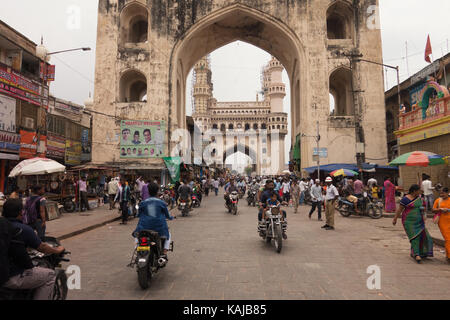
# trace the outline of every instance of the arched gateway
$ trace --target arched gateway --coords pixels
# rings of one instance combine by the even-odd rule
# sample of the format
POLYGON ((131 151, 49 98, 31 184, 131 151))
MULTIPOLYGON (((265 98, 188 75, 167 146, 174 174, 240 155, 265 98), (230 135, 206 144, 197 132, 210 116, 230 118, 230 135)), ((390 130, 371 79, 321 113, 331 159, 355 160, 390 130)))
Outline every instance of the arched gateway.
POLYGON ((186 127, 185 115, 186 81, 188 73, 197 61, 216 49, 237 40, 252 44, 270 53, 284 66, 289 76, 291 97, 291 140, 294 145, 299 141, 301 168, 313 166, 314 139, 300 135, 312 136, 316 134, 316 122, 320 125, 321 146, 328 149, 328 158, 322 159, 320 163, 356 163, 356 143, 365 142, 365 157, 385 164, 387 157, 385 123, 383 73, 379 66, 356 61, 350 65, 348 54, 361 55, 367 60, 382 62, 380 30, 375 27, 378 0, 315 0, 309 1, 193 0, 99 0, 95 97, 94 138, 93 163, 123 163, 125 167, 134 162, 147 167, 162 167, 162 159, 121 156, 121 136, 124 120, 132 124, 157 124, 166 131, 162 143, 165 155, 169 155, 182 136, 175 131, 186 127), (129 69, 146 78, 146 100, 130 102, 123 98, 122 77, 129 69), (336 95, 335 70, 345 70, 351 76, 341 77, 339 84, 351 98, 346 100, 345 114, 329 114, 330 94, 336 95), (148 27, 147 33, 142 29, 144 25, 148 27))

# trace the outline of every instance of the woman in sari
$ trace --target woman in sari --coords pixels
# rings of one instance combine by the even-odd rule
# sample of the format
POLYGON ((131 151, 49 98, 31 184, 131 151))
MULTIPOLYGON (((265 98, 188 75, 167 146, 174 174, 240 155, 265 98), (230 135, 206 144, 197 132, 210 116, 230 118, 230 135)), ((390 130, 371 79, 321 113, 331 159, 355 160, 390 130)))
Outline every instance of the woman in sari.
POLYGON ((409 190, 409 193, 401 200, 400 205, 393 220, 393 225, 396 225, 397 220, 400 215, 402 216, 402 223, 411 244, 411 257, 415 259, 419 264, 422 260, 422 258, 433 257, 433 240, 425 227, 425 223, 423 215, 423 203, 420 196, 421 190, 419 185, 412 185, 409 190))
POLYGON ((438 224, 441 232, 445 240, 445 245, 447 260, 450 264, 450 206, 449 189, 444 187, 440 193, 440 197, 435 202, 433 208, 433 213, 435 213, 435 217, 434 217, 433 221, 438 224))
POLYGON ((384 187, 385 207, 386 214, 387 213, 392 213, 396 212, 395 191, 395 185, 391 182, 389 177, 385 177, 384 187))

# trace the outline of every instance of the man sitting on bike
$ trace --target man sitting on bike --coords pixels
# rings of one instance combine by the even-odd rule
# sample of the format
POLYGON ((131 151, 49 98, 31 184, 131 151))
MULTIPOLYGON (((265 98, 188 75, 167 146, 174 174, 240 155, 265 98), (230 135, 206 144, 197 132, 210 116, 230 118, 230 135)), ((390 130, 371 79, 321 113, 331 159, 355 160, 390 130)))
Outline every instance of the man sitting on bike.
POLYGON ((354 194, 354 189, 353 184, 354 186, 353 180, 349 180, 347 186, 344 187, 343 192, 344 196, 345 196, 347 201, 352 202, 354 205, 355 211, 356 213, 360 213, 359 209, 358 208, 358 199, 354 194))
POLYGON ((238 192, 238 188, 235 184, 234 181, 234 177, 231 177, 228 186, 225 187, 225 191, 224 198, 226 202, 226 206, 228 206, 230 203, 229 195, 234 191, 238 192))
MULTIPOLYGON (((258 220, 259 225, 264 225, 264 221, 262 220, 263 216, 263 210, 265 210, 267 206, 267 201, 271 198, 274 193, 276 195, 277 201, 283 204, 287 204, 288 203, 282 201, 281 197, 279 196, 278 192, 274 191, 275 186, 273 181, 271 180, 267 180, 266 183, 264 190, 261 194, 259 201, 259 205, 258 220)), ((286 219, 287 215, 285 210, 281 210, 284 219, 286 219)), ((287 235, 283 232, 283 238, 287 239, 287 235)))
POLYGON ((25 248, 32 248, 46 254, 61 254, 66 250, 62 246, 54 248, 41 241, 31 227, 22 223, 22 213, 23 205, 21 200, 17 199, 10 199, 3 204, 3 217, 7 219, 13 227, 15 235, 8 251, 10 259, 10 271, 8 280, 3 287, 15 290, 35 290, 33 300, 52 300, 53 296, 56 275, 54 270, 40 267, 34 267, 30 257, 25 248))
POLYGON ((191 200, 193 191, 189 184, 188 183, 185 179, 178 189, 178 201, 182 200, 186 201, 188 207, 190 208, 191 204, 191 200))
POLYGON ((154 183, 149 183, 148 188, 150 197, 146 200, 141 202, 139 206, 139 214, 138 212, 139 221, 133 235, 143 230, 151 230, 157 232, 162 237, 163 235, 166 239, 163 250, 163 258, 167 260, 167 253, 170 248, 171 238, 166 219, 172 220, 176 217, 170 215, 166 203, 157 197, 159 189, 158 185, 154 183))

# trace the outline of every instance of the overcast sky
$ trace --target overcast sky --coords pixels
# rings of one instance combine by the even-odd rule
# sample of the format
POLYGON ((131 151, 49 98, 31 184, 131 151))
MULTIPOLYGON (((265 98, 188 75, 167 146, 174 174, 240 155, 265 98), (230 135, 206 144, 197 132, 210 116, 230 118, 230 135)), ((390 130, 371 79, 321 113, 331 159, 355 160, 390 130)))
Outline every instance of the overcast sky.
MULTIPOLYGON (((98 0, 15 0, 13 1, 2 1, 0 19, 38 44, 42 35, 49 51, 54 51, 89 46, 93 50, 89 52, 75 52, 56 55, 52 57, 51 63, 56 65, 56 81, 51 84, 51 93, 59 98, 82 104, 94 89, 95 55, 98 0)), ((450 0, 380 0, 380 13, 383 47, 383 55, 385 63, 400 66, 401 81, 428 65, 424 60, 424 52, 427 34, 430 34, 433 50, 433 58, 436 59, 449 52, 450 24, 448 17, 450 6, 450 0), (406 41, 408 45, 408 59, 406 59, 406 41)), ((247 101, 256 99, 256 91, 260 89, 260 70, 270 57, 269 54, 242 42, 237 42, 222 48, 211 54, 215 97, 220 101, 247 101)), ((388 71, 384 84, 392 87, 396 81, 395 71, 388 71)), ((289 92, 285 101, 285 111, 289 113, 289 92)), ((191 112, 190 99, 187 100, 188 112, 191 112)), ((288 81, 286 74, 284 79, 288 81)))

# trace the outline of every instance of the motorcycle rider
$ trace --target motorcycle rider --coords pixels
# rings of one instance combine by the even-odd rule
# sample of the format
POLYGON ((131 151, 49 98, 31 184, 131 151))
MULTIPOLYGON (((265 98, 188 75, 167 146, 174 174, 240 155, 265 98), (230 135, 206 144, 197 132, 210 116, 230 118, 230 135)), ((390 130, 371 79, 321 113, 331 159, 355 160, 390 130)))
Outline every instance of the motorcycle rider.
POLYGON ((226 202, 226 206, 227 208, 230 204, 230 202, 229 195, 234 191, 238 192, 238 188, 235 184, 235 182, 234 177, 231 177, 228 185, 225 187, 225 191, 224 198, 226 202))
POLYGON ((136 229, 133 233, 133 235, 143 230, 151 230, 157 232, 160 236, 164 236, 167 238, 164 245, 162 258, 168 261, 167 254, 170 248, 171 236, 167 224, 166 219, 172 220, 176 218, 170 215, 166 203, 157 197, 159 189, 158 185, 154 183, 148 183, 148 189, 150 197, 146 200, 141 202, 139 206, 139 211, 138 215, 139 219, 136 229))
POLYGON ((343 190, 344 196, 345 196, 347 201, 352 202, 354 205, 355 211, 356 213, 360 213, 360 212, 358 208, 358 199, 355 195, 354 190, 354 182, 353 180, 349 180, 347 185, 343 190))
POLYGON ((8 252, 10 257, 10 269, 9 278, 3 287, 15 290, 35 290, 33 300, 52 300, 56 275, 54 270, 40 267, 34 267, 32 262, 26 250, 27 246, 45 254, 62 254, 66 249, 62 246, 54 248, 41 241, 32 228, 22 223, 22 213, 23 205, 21 200, 17 199, 10 199, 4 203, 2 216, 10 222, 16 233, 15 241, 11 242, 8 252))
POLYGON ((179 205, 179 201, 182 200, 186 201, 188 208, 192 207, 191 206, 191 202, 193 191, 189 184, 188 183, 186 178, 182 183, 178 189, 178 203, 179 205))
MULTIPOLYGON (((263 211, 267 206, 267 202, 272 196, 274 193, 276 196, 278 201, 282 204, 286 205, 286 202, 283 202, 281 198, 278 193, 273 189, 275 189, 275 185, 273 181, 271 180, 267 180, 266 183, 264 190, 261 194, 259 201, 258 222, 258 226, 260 227, 265 225, 265 221, 262 220, 263 215, 263 211)), ((287 219, 287 215, 285 210, 280 211, 282 212, 283 219, 287 219)), ((283 238, 287 240, 287 236, 283 230, 283 238)))

